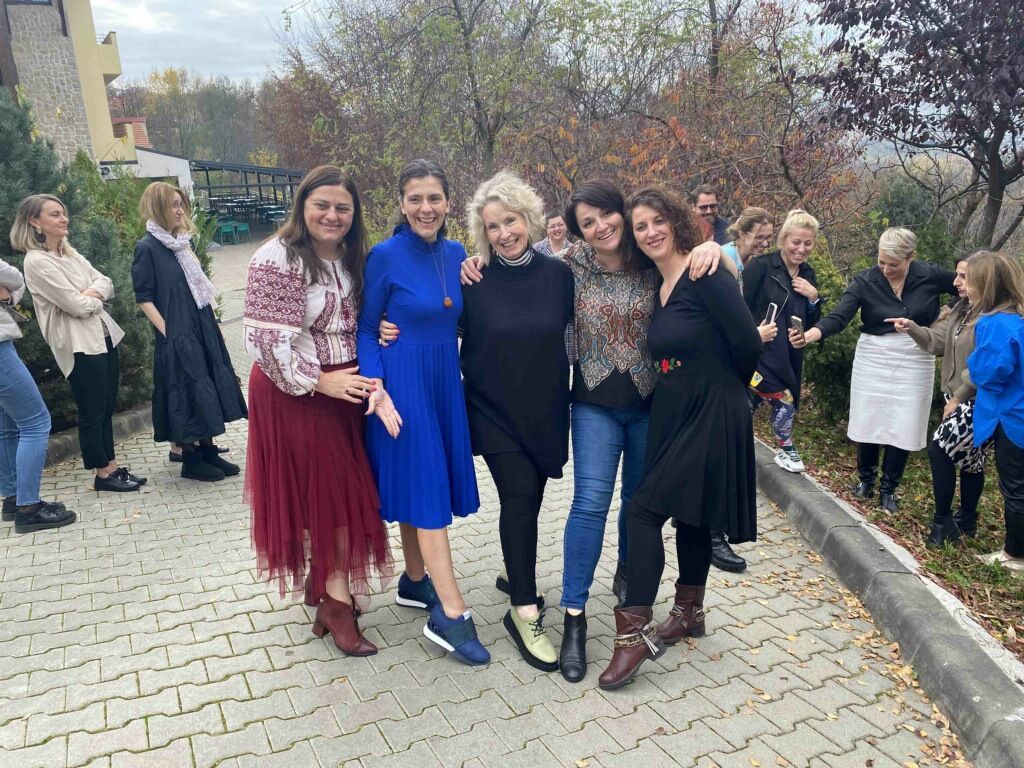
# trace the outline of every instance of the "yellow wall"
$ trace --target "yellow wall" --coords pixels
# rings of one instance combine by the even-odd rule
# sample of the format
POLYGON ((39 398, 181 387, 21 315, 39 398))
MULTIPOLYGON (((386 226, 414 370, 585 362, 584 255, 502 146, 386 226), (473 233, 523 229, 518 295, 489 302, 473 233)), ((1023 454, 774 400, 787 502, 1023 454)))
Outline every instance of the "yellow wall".
POLYGON ((92 141, 97 161, 136 161, 136 155, 133 137, 118 138, 114 137, 107 98, 106 86, 121 74, 121 65, 115 33, 110 32, 102 43, 98 43, 89 0, 63 0, 69 35, 73 42, 92 141))

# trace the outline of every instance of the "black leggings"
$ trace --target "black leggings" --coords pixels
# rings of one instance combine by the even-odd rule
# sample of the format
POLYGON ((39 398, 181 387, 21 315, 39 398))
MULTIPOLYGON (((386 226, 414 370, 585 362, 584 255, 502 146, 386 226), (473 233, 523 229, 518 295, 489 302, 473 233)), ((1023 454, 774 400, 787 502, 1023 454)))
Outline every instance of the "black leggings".
POLYGON ((536 584, 536 567, 539 513, 547 478, 537 468, 528 455, 522 452, 505 452, 484 456, 497 488, 500 504, 499 532, 502 550, 509 580, 512 606, 523 606, 535 604, 538 596, 536 584))
MULTIPOLYGON (((935 501, 935 521, 943 520, 951 514, 956 487, 957 471, 955 463, 934 439, 928 446, 928 455, 931 468, 935 501)), ((959 474, 960 480, 960 509, 963 520, 969 524, 977 520, 977 508, 984 488, 985 478, 984 472, 974 473, 966 472, 961 469, 959 474)))
MULTIPOLYGON (((655 600, 665 565, 665 553, 662 532, 663 526, 670 516, 658 514, 631 503, 627 511, 628 548, 626 565, 627 585, 626 605, 633 607, 652 606, 655 600)), ((678 522, 675 530, 676 548, 679 572, 678 585, 705 586, 710 568, 712 552, 710 531, 706 526, 696 527, 678 522)))
POLYGON ((1024 558, 1024 449, 1014 444, 1005 433, 1000 424, 995 431, 995 454, 997 469, 999 476, 999 486, 1004 502, 1005 530, 1005 540, 1004 549, 1006 553, 1016 558, 1024 558))

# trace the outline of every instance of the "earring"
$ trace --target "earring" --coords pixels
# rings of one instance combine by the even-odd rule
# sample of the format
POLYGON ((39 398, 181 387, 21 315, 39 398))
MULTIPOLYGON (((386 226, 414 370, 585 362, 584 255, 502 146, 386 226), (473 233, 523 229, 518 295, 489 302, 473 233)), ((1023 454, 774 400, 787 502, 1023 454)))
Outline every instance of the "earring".
POLYGON ((33 228, 33 236, 37 243, 41 245, 46 244, 46 237, 40 228, 33 228))

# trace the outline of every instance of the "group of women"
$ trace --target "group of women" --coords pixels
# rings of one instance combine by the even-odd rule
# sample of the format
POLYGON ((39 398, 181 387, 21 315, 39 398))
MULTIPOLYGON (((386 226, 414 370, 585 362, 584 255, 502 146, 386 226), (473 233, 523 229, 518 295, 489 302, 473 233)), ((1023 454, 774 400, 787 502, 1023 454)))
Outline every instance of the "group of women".
MULTIPOLYGON (((21 201, 10 235, 13 249, 24 252, 24 277, 12 266, 0 261, 0 354, 4 358, 0 373, 0 493, 3 497, 3 520, 13 520, 18 534, 66 526, 78 518, 64 504, 40 499, 40 483, 51 419, 34 381, 12 345, 28 318, 16 308, 27 286, 31 294, 35 318, 62 374, 67 378, 77 407, 79 441, 84 467, 94 471, 93 488, 99 492, 133 492, 148 481, 116 462, 112 423, 120 381, 118 346, 125 334, 106 309, 115 289, 111 279, 94 268, 68 241, 69 218, 63 202, 55 196, 40 193, 21 201)), ((139 205, 148 233, 137 242, 132 271, 136 302, 154 327, 154 384, 152 408, 155 441, 170 441, 183 463, 182 477, 213 481, 239 473, 239 467, 222 459, 213 438, 225 432, 225 423, 245 417, 248 411, 213 312, 215 291, 191 248, 196 229, 190 219, 188 196, 168 183, 154 182, 145 189, 139 205)))
MULTIPOLYGON (((782 469, 804 471, 791 434, 800 392, 803 348, 843 329, 860 309, 863 325, 854 366, 849 435, 858 445, 859 495, 870 495, 884 445, 880 504, 891 511, 908 451, 923 448, 935 354, 943 354, 944 419, 929 446, 937 498, 932 544, 974 532, 986 443, 995 442, 1008 523, 1005 549, 989 557, 1010 569, 1024 566, 1024 358, 1024 272, 1003 254, 980 252, 958 264, 956 275, 916 260, 914 234, 898 228, 883 233, 876 266, 856 276, 832 313, 824 316, 809 257, 818 234, 818 221, 800 209, 788 213, 768 254, 775 223, 764 209, 745 209, 730 229, 733 241, 721 249, 682 199, 664 187, 646 187, 627 199, 614 184, 597 179, 575 188, 564 211, 543 212, 541 197, 517 175, 503 171, 481 184, 465 209, 476 247, 473 257, 445 233, 452 200, 445 171, 432 161, 416 160, 403 167, 398 184, 399 220, 392 236, 369 250, 358 189, 336 166, 318 166, 302 180, 286 223, 255 252, 249 267, 244 310, 244 345, 253 358, 247 408, 213 314, 215 292, 194 254, 187 196, 167 183, 151 184, 141 202, 148 233, 137 245, 132 273, 137 304, 155 328, 154 432, 183 462, 182 477, 213 481, 238 472, 212 442, 231 420, 250 417, 245 488, 259 570, 317 607, 312 630, 352 656, 378 652, 357 623, 374 575, 386 582, 394 573, 385 523, 398 523, 404 567, 395 591, 397 604, 426 611, 424 636, 465 664, 489 662, 458 583, 447 530, 454 518, 472 516, 480 505, 472 456, 482 456, 498 490, 502 566, 496 584, 510 595, 503 625, 526 663, 579 682, 587 671, 587 609, 621 461, 614 652, 599 684, 609 690, 629 683, 643 663, 684 638, 704 635, 704 594, 711 562, 739 571, 745 564, 728 546, 757 538, 752 411, 768 402, 782 469), (557 652, 547 635, 536 575, 539 516, 548 479, 562 477, 572 435, 574 490, 564 534, 562 642, 557 652), (664 566, 663 525, 673 521, 679 574, 668 618, 656 625, 652 611, 664 566), (939 319, 939 296, 957 289, 961 302, 939 319), (950 512, 958 467, 961 480, 961 514, 950 512)), ((11 241, 27 253, 25 270, 41 329, 77 398, 83 459, 98 490, 132 491, 146 481, 115 461, 110 420, 117 395, 119 329, 104 308, 114 286, 67 243, 67 213, 58 198, 34 195, 21 206, 11 241)), ((18 336, 21 273, 0 262, 0 427, 0 491, 19 532, 55 527, 74 521, 71 510, 38 498, 49 416, 11 342, 18 336)))
POLYGON ((283 229, 256 252, 250 265, 245 312, 245 344, 256 361, 250 379, 250 426, 246 492, 253 509, 253 535, 261 569, 292 589, 304 585, 307 603, 317 607, 313 630, 354 656, 377 652, 359 628, 360 601, 373 574, 392 575, 384 522, 399 523, 404 564, 395 602, 427 612, 423 635, 468 665, 489 661, 457 582, 447 531, 454 518, 472 515, 479 505, 472 455, 483 456, 500 497, 499 532, 505 566, 497 581, 511 596, 504 626, 526 663, 578 682, 586 673, 587 608, 620 459, 623 466, 620 560, 614 582, 618 600, 616 653, 600 684, 611 689, 627 683, 643 661, 684 637, 703 634, 703 595, 711 560, 711 528, 742 542, 756 537, 752 428, 746 390, 762 345, 735 283, 732 266, 705 237, 686 204, 664 188, 643 189, 628 202, 610 182, 591 182, 576 189, 563 216, 544 216, 540 196, 518 177, 505 171, 482 183, 466 208, 477 251, 470 260, 460 244, 444 236, 451 195, 443 169, 420 159, 403 168, 397 189, 401 216, 393 235, 367 253, 359 194, 346 176, 330 165, 312 170, 297 190, 293 212, 283 229), (563 583, 565 628, 558 652, 544 629, 544 600, 536 584, 538 521, 547 480, 561 476, 573 435, 575 491, 566 526, 563 583), (673 612, 660 627, 652 624, 652 607, 665 561, 660 528, 674 518, 680 569, 673 612), (558 217, 579 240, 567 246, 558 235, 558 217), (546 223, 552 257, 534 249, 546 223))

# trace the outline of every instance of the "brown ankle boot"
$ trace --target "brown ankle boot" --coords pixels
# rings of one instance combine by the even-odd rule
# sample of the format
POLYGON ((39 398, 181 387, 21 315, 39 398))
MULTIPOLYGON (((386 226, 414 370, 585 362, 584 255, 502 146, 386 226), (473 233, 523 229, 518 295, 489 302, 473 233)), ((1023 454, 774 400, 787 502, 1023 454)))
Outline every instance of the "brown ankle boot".
POLYGON ((652 606, 615 608, 616 632, 613 655, 608 667, 599 677, 599 686, 604 690, 622 687, 630 682, 645 660, 658 658, 666 652, 666 647, 657 635, 656 629, 651 622, 652 614, 652 606))
POLYGON ((367 656, 376 654, 378 649, 361 634, 351 605, 333 598, 325 593, 318 607, 312 630, 317 637, 322 637, 329 631, 338 649, 347 655, 356 656, 367 656))
POLYGON ((658 626, 657 633, 666 645, 674 645, 685 637, 701 637, 705 635, 705 617, 703 606, 705 587, 676 584, 675 602, 667 619, 658 626))

